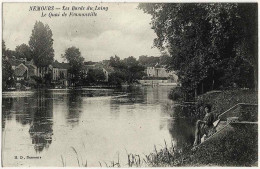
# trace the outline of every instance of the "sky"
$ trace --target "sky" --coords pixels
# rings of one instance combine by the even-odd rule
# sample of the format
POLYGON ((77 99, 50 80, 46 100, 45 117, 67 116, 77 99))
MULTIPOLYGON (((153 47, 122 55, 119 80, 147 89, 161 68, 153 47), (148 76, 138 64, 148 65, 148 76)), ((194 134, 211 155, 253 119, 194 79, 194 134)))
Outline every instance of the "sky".
POLYGON ((23 43, 28 44, 32 31, 34 25, 37 20, 49 25, 50 29, 52 30, 54 42, 53 46, 55 53, 55 59, 59 61, 63 61, 60 54, 64 54, 66 49, 72 46, 79 48, 83 57, 85 58, 85 61, 100 61, 108 59, 112 56, 116 55, 123 59, 129 56, 133 56, 137 58, 142 55, 155 56, 159 56, 160 52, 157 48, 153 48, 153 40, 156 36, 149 23, 151 22, 151 16, 145 13, 141 10, 137 9, 138 3, 3 3, 3 39, 5 42, 7 48, 14 50, 16 46, 23 44, 23 43), (85 9, 89 6, 94 8, 99 7, 108 7, 108 11, 102 10, 91 11, 87 10, 78 11, 72 10, 72 6, 79 7, 83 6, 85 9), (30 11, 30 6, 54 6, 55 11, 30 11), (70 12, 81 13, 97 12, 97 16, 81 17, 68 17, 70 12), (50 12, 53 14, 58 13, 61 15, 57 17, 49 17, 50 12), (62 17, 63 12, 68 13, 67 17, 62 17), (62 10, 64 6, 69 8, 69 10, 62 10), (41 18, 42 12, 47 15, 41 18))

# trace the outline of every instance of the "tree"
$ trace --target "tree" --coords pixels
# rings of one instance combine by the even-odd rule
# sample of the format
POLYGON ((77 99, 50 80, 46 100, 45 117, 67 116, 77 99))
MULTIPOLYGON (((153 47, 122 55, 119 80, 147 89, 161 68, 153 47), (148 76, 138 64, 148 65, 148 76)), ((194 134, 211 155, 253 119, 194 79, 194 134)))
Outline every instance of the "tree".
POLYGON ((2 55, 3 57, 2 58, 6 56, 6 47, 5 42, 6 41, 2 40, 2 55))
POLYGON ((92 83, 97 84, 104 81, 105 79, 105 75, 102 69, 89 69, 87 73, 87 76, 85 80, 88 84, 92 83))
POLYGON ((113 72, 109 74, 108 80, 108 84, 116 86, 121 86, 123 82, 124 84, 126 81, 126 76, 124 72, 117 70, 116 70, 114 71, 113 72))
POLYGON ((7 59, 7 61, 10 57, 11 58, 16 55, 16 52, 7 48, 6 47, 5 42, 6 41, 2 40, 2 59, 7 59))
POLYGON ((26 58, 29 62, 32 58, 32 55, 31 50, 29 46, 25 44, 22 44, 18 46, 15 48, 16 53, 16 57, 19 58, 26 58))
POLYGON ((139 60, 138 60, 142 65, 147 66, 153 66, 157 64, 160 60, 160 58, 158 57, 150 56, 150 57, 143 55, 141 56, 139 56, 139 60))
POLYGON ((48 25, 46 24, 45 26, 42 22, 38 21, 37 20, 32 31, 32 33, 29 41, 29 45, 32 53, 33 59, 37 67, 48 67, 53 62, 54 58, 54 52, 53 45, 52 32, 48 25))
MULTIPOLYGON (((257 64, 250 64, 250 60, 254 60, 251 63, 257 63, 257 16, 257 4, 218 3, 206 4, 205 3, 179 4, 140 4, 139 6, 144 12, 152 15, 152 27, 158 37, 154 41, 154 45, 163 51, 167 51, 171 55, 171 60, 168 64, 169 68, 176 71, 183 86, 188 92, 198 91, 201 87, 203 91, 203 86, 208 86, 207 89, 210 90, 219 88, 232 74, 239 74, 240 70, 234 68, 244 59, 243 67, 249 70, 251 66, 256 73, 257 68, 257 64)), ((238 79, 249 77, 249 72, 245 72, 248 76, 238 76, 231 81, 229 85, 234 82, 241 82, 238 79)), ((247 78, 248 82, 252 83, 251 79, 247 78)), ((257 83, 257 78, 254 79, 257 83)))
POLYGON ((129 57, 124 59, 123 62, 124 64, 125 62, 126 68, 127 82, 129 83, 133 83, 137 81, 137 80, 142 78, 145 75, 144 70, 145 70, 144 66, 143 66, 132 56, 129 57))
POLYGON ((13 73, 14 73, 12 69, 11 65, 8 61, 7 56, 7 51, 6 46, 4 41, 2 41, 2 85, 4 90, 9 86, 13 85, 13 73))
POLYGON ((119 60, 121 59, 117 56, 110 58, 110 66, 113 67, 114 71, 113 74, 110 75, 109 79, 111 79, 109 82, 115 85, 117 85, 120 83, 126 83, 126 82, 130 84, 135 82, 139 79, 141 79, 144 75, 144 66, 143 66, 132 56, 129 57, 124 59, 125 60, 119 60))
POLYGON ((72 74, 71 75, 71 79, 70 79, 73 84, 78 85, 82 79, 82 72, 84 64, 84 59, 81 55, 79 48, 73 47, 69 47, 71 48, 66 49, 65 53, 62 57, 66 59, 68 62, 70 67, 69 68, 68 73, 72 74))
POLYGON ((254 86, 256 91, 258 88, 258 11, 257 3, 252 3, 246 4, 240 3, 239 6, 238 10, 238 14, 240 17, 240 22, 238 23, 240 38, 238 42, 237 40, 236 47, 236 51, 239 58, 241 58, 251 65, 253 69, 254 75, 254 86))

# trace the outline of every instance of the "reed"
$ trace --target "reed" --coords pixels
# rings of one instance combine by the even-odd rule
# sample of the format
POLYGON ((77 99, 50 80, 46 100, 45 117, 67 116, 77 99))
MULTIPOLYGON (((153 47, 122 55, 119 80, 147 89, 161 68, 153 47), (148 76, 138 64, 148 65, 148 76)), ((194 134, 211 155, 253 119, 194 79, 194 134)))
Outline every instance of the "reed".
POLYGON ((145 155, 145 153, 143 157, 137 154, 128 154, 128 166, 131 167, 165 167, 180 166, 184 165, 185 159, 191 154, 186 150, 190 150, 190 146, 186 145, 185 146, 184 151, 182 150, 176 150, 173 145, 173 142, 171 142, 171 146, 168 146, 165 140, 164 141, 164 147, 163 147, 159 149, 155 146, 154 147, 154 152, 152 152, 149 154, 145 155))
POLYGON ((62 154, 61 157, 63 167, 67 166, 66 165, 66 161, 64 160, 62 154))
MULTIPOLYGON (((125 164, 121 165, 118 152, 117 161, 111 161, 108 163, 104 161, 103 162, 99 161, 98 162, 100 167, 105 167, 107 168, 114 167, 112 168, 128 166, 129 167, 166 167, 181 166, 185 165, 185 162, 187 158, 191 155, 191 146, 185 145, 183 149, 179 150, 175 149, 173 142, 174 141, 171 141, 171 145, 167 145, 166 141, 164 139, 164 146, 160 148, 157 148, 154 144, 154 151, 148 154, 144 154, 142 155, 130 153, 129 154, 126 150, 127 156, 127 164, 125 164)), ((82 158, 81 156, 81 161, 82 163, 80 165, 79 155, 77 151, 74 147, 71 147, 74 152, 76 155, 77 162, 79 167, 87 167, 87 159, 85 163, 84 164, 82 158)), ((63 157, 61 156, 63 166, 66 166, 66 163, 63 157)))

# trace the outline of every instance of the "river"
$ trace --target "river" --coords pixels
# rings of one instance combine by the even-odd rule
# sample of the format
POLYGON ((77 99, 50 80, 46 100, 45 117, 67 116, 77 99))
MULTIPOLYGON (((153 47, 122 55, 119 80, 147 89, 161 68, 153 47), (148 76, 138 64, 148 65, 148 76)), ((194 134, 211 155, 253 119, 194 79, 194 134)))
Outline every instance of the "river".
POLYGON ((176 147, 180 148, 186 143, 191 144, 194 138, 194 123, 191 119, 185 118, 175 117, 173 107, 176 104, 167 97, 171 87, 167 86, 145 87, 135 87, 117 90, 109 89, 56 90, 48 90, 17 92, 3 92, 2 97, 2 156, 3 166, 10 166, 14 167, 19 166, 25 167, 32 166, 52 166, 56 167, 69 166, 84 166, 87 160, 87 165, 93 167, 99 167, 101 162, 102 165, 109 164, 112 160, 116 161, 119 159, 122 167, 127 164, 127 153, 131 153, 143 155, 154 151, 154 146, 160 148, 164 146, 164 139, 169 146, 173 142, 176 147))

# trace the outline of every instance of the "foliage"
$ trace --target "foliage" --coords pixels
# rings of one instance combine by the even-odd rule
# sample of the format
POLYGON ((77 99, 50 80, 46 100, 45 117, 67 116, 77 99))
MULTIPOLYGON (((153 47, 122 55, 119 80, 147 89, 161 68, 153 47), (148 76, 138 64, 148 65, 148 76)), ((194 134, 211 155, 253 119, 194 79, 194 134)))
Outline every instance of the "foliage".
POLYGON ((5 42, 6 41, 2 40, 2 55, 5 56, 6 54, 6 47, 5 42))
POLYGON ((44 83, 44 82, 43 78, 42 78, 38 76, 32 76, 31 78, 38 84, 36 85, 40 85, 44 83))
POLYGON ((10 63, 6 60, 2 59, 2 81, 3 89, 8 88, 6 87, 11 86, 15 83, 11 83, 13 82, 13 76, 14 72, 11 67, 10 63))
POLYGON ((144 73, 144 68, 145 70, 144 66, 143 66, 132 56, 129 57, 124 59, 123 62, 126 66, 127 82, 129 83, 133 83, 137 81, 137 79, 141 79, 145 74, 144 73))
POLYGON ((171 90, 168 95, 168 98, 174 101, 178 101, 183 100, 184 96, 184 93, 180 87, 176 87, 172 89, 171 90))
POLYGON ((29 45, 32 53, 33 59, 37 67, 46 67, 52 63, 54 59, 54 52, 53 45, 52 32, 48 25, 46 24, 45 26, 42 22, 38 21, 37 20, 32 31, 32 33, 29 41, 29 45))
POLYGON ((121 84, 125 82, 125 76, 124 72, 123 72, 116 70, 109 74, 108 80, 108 84, 114 86, 121 86, 121 84))
POLYGON ((184 165, 195 166, 241 166, 239 167, 246 166, 254 166, 258 160, 258 139, 257 124, 243 124, 235 123, 227 126, 216 135, 212 138, 203 143, 196 151, 191 153, 187 159, 184 165))
POLYGON ((6 45, 4 40, 2 40, 2 57, 3 55, 2 59, 8 59, 13 57, 16 56, 16 52, 12 50, 11 50, 8 48, 6 48, 6 45))
POLYGON ((150 57, 146 55, 139 56, 139 60, 138 61, 143 65, 149 67, 157 65, 155 64, 163 65, 167 65, 168 63, 169 61, 170 63, 171 57, 165 53, 162 54, 162 55, 158 57, 150 56, 150 57))
POLYGON ((2 85, 3 89, 5 89, 10 86, 14 85, 14 81, 13 76, 14 73, 12 69, 11 65, 8 61, 7 56, 8 58, 7 54, 7 50, 5 44, 4 40, 3 42, 2 40, 2 85))
POLYGON ((65 55, 64 53, 63 58, 67 60, 69 64, 70 68, 69 66, 68 73, 72 74, 70 79, 73 84, 78 85, 82 79, 83 68, 84 64, 84 59, 81 55, 80 49, 75 47, 71 47, 67 49, 66 48, 65 55))
POLYGON ((139 79, 141 79, 144 75, 144 66, 143 66, 132 56, 129 57, 124 59, 125 60, 119 60, 121 59, 117 56, 110 58, 110 66, 113 67, 114 71, 109 76, 109 83, 114 85, 118 85, 122 83, 126 83, 130 84, 135 82, 139 79))
POLYGON ((202 95, 198 97, 197 103, 198 105, 205 104, 203 105, 208 104, 212 106, 212 111, 213 111, 217 114, 223 113, 225 111, 239 103, 245 103, 254 104, 258 104, 258 101, 257 92, 250 90, 227 90, 225 91, 221 91, 209 92, 202 95))
POLYGON ((153 66, 157 64, 160 60, 160 59, 161 58, 152 56, 148 57, 147 55, 141 55, 143 56, 139 56, 139 60, 138 60, 142 65, 149 66, 153 66))
POLYGON ((159 167, 194 166, 249 166, 254 166, 257 161, 258 154, 257 141, 258 143, 257 124, 241 124, 237 123, 230 126, 229 125, 224 129, 222 133, 219 133, 209 140, 200 145, 197 149, 192 151, 192 145, 185 145, 181 150, 175 149, 173 143, 170 145, 165 144, 162 148, 158 148, 154 145, 154 151, 148 154, 143 157, 137 154, 128 154, 128 167, 159 167))
POLYGON ((25 59, 30 60, 32 59, 32 55, 31 50, 29 46, 25 44, 20 44, 22 45, 16 46, 15 50, 16 54, 16 58, 27 58, 25 59))
POLYGON ((139 6, 144 12, 152 15, 152 27, 158 37, 154 40, 154 45, 163 51, 167 51, 172 58, 169 64, 169 68, 176 71, 183 88, 188 92, 192 92, 201 88, 201 93, 213 89, 217 89, 222 85, 229 85, 235 82, 240 86, 249 87, 257 87, 257 75, 256 77, 257 68, 257 4, 217 3, 190 3, 158 4, 154 3, 152 4, 140 4, 139 6), (236 67, 242 63, 241 69, 236 67), (255 73, 254 79, 250 74, 255 73), (229 78, 236 74, 233 79, 229 78), (241 75, 240 71, 245 69, 241 75), (223 83, 229 79, 228 83, 223 83), (248 77, 245 81, 245 77, 248 77))
POLYGON ((83 79, 87 82, 85 83, 92 84, 97 84, 104 81, 105 80, 105 76, 103 70, 101 69, 89 69, 87 73, 87 75, 86 79, 83 79))
POLYGON ((50 73, 48 73, 44 75, 43 80, 46 86, 50 86, 51 84, 52 78, 52 74, 50 73))

